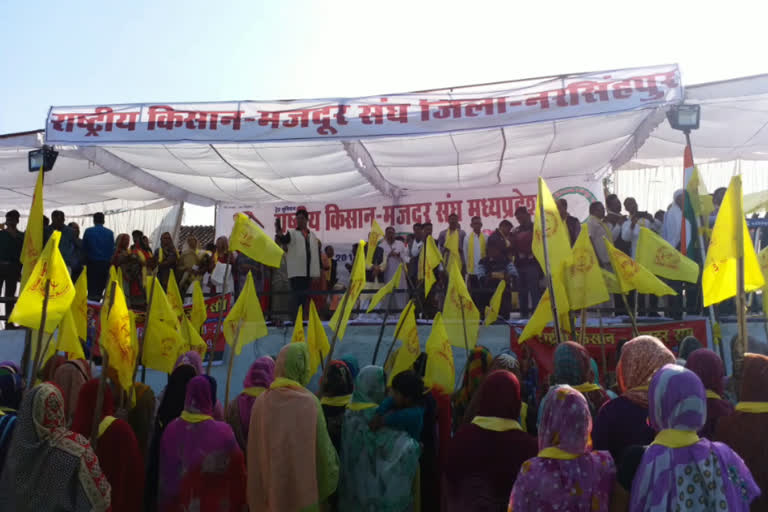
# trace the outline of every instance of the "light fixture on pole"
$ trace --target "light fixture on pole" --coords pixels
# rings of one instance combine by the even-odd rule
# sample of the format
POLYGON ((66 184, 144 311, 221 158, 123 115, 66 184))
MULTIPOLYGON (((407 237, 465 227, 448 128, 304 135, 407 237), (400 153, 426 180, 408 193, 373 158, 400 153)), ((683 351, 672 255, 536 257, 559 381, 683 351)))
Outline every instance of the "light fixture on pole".
POLYGON ((28 152, 28 172, 38 172, 42 165, 44 173, 45 172, 52 170, 58 155, 58 152, 53 149, 53 147, 44 144, 41 149, 33 150, 28 152))
POLYGON ((670 124, 673 129, 679 130, 684 132, 686 136, 686 141, 690 144, 689 137, 690 131, 698 129, 700 124, 700 105, 696 104, 681 104, 672 106, 667 113, 667 117, 670 124))

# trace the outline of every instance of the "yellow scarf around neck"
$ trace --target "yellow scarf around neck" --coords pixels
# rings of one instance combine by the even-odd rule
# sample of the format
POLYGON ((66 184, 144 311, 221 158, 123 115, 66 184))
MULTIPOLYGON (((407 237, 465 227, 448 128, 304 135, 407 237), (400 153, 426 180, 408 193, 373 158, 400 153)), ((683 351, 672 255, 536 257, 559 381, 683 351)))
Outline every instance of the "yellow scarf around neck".
POLYGON ((518 421, 512 419, 487 416, 475 416, 471 423, 483 429, 499 432, 518 430, 522 431, 522 427, 518 421))
POLYGON ((690 431, 674 429, 665 429, 658 432, 652 444, 664 446, 670 448, 680 448, 690 446, 699 441, 699 437, 695 431, 690 431))
POLYGON ((484 258, 486 255, 486 239, 484 234, 477 235, 476 233, 472 232, 469 239, 468 246, 468 255, 467 253, 468 262, 467 273, 474 273, 475 268, 474 253, 474 247, 475 239, 478 238, 480 242, 480 259, 484 258))
POLYGON ((563 460, 573 460, 579 457, 582 454, 575 454, 567 452, 559 448, 554 446, 550 446, 540 451, 536 456, 540 458, 545 458, 563 460))
POLYGON ((117 418, 113 416, 105 416, 102 420, 98 426, 98 438, 100 438, 104 433, 112 424, 117 418))
POLYGON ((588 382, 584 383, 573 387, 573 388, 582 393, 586 393, 599 390, 602 388, 600 386, 594 383, 588 382))
POLYGON ((212 416, 198 413, 194 413, 184 410, 182 412, 180 418, 190 423, 197 423, 213 419, 212 416))
POLYGON ((768 413, 768 402, 751 402, 747 401, 745 402, 740 402, 735 405, 735 410, 739 412, 752 413, 768 413))
POLYGON ((339 407, 346 407, 349 403, 353 395, 349 394, 350 395, 346 395, 331 397, 323 396, 320 401, 321 405, 325 405, 339 407))

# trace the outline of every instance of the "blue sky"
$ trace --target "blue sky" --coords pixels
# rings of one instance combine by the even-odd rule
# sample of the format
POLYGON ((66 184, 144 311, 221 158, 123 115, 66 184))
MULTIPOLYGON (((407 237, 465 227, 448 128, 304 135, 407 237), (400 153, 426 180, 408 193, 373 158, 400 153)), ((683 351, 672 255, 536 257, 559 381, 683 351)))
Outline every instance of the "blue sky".
POLYGON ((678 62, 687 84, 768 72, 762 55, 766 14, 763 2, 730 1, 709 9, 701 2, 647 0, 638 4, 598 0, 588 2, 452 1, 319 1, 171 0, 91 1, 5 0, 0 2, 0 134, 42 128, 49 106, 161 101, 188 101, 353 96, 478 83, 560 73, 678 62))

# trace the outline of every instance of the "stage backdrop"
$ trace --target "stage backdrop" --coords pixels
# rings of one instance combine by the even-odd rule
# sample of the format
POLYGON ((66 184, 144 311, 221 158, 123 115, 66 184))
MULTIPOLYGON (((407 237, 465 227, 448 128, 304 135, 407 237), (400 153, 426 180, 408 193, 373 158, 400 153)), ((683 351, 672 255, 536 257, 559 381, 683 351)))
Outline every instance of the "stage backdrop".
MULTIPOLYGON (((398 232, 411 232, 413 223, 433 222, 435 238, 447 226, 450 213, 457 213, 463 229, 468 231, 471 217, 482 216, 485 231, 492 232, 502 220, 507 219, 517 224, 513 214, 519 206, 526 206, 533 215, 538 189, 536 183, 513 186, 469 189, 449 192, 415 192, 402 197, 398 204, 385 197, 354 201, 297 203, 242 204, 231 204, 218 206, 216 216, 216 235, 230 234, 233 224, 233 217, 236 212, 251 211, 264 225, 267 233, 274 234, 274 218, 280 218, 283 228, 295 228, 295 210, 302 205, 309 213, 309 226, 324 244, 352 244, 367 237, 371 223, 375 219, 383 229, 393 225, 398 232)), ((601 183, 597 181, 586 182, 580 179, 559 178, 548 180, 548 184, 555 198, 565 198, 569 205, 569 212, 583 222, 588 216, 588 206, 592 201, 604 200, 601 183)))

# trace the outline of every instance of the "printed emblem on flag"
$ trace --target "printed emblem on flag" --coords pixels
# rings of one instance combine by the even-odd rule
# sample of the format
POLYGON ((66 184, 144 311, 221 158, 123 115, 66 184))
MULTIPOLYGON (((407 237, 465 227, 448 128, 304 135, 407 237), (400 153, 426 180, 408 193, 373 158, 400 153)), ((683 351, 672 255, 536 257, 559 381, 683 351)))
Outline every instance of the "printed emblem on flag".
POLYGON ((680 259, 677 253, 668 249, 667 247, 659 247, 656 252, 655 257, 655 263, 660 266, 675 270, 679 270, 680 259))
POLYGON ((572 273, 587 273, 595 264, 595 260, 592 252, 580 247, 574 247, 572 251, 573 258, 572 269, 572 273))

